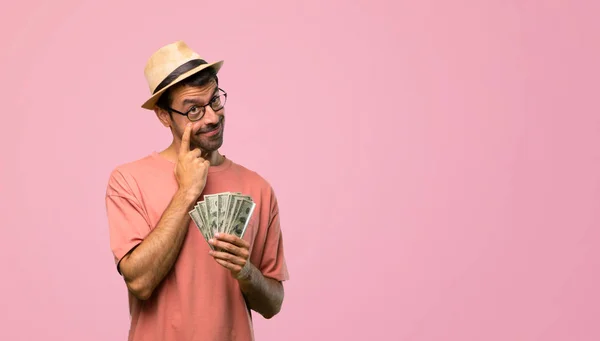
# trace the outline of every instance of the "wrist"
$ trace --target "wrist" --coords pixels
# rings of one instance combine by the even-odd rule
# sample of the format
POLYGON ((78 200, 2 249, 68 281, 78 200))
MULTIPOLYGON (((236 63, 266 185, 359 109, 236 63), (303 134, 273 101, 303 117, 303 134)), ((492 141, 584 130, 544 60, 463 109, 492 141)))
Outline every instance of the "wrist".
POLYGON ((236 280, 243 282, 250 282, 254 276, 255 270, 258 270, 249 262, 251 261, 247 261, 245 265, 236 276, 236 280))
POLYGON ((187 208, 192 209, 195 205, 197 202, 200 195, 197 191, 182 189, 181 188, 177 191, 176 196, 187 208))

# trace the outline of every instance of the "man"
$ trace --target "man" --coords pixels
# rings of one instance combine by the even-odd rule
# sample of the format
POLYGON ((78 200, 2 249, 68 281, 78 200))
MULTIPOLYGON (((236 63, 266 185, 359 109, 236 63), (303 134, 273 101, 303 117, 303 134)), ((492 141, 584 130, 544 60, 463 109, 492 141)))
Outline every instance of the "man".
POLYGON ((251 309, 270 319, 280 311, 284 295, 282 282, 289 278, 284 254, 277 198, 270 184, 258 174, 234 162, 219 152, 224 137, 226 92, 220 88, 217 75, 224 61, 209 63, 180 41, 162 47, 151 56, 145 68, 145 75, 152 95, 141 107, 154 111, 160 122, 172 132, 173 141, 166 149, 117 167, 110 174, 106 194, 106 203, 111 247, 119 273, 128 287, 131 322, 128 340, 254 340, 251 309), (211 248, 188 214, 204 196, 223 192, 236 192, 250 196, 256 205, 242 238, 227 234, 217 234, 210 240, 211 248))

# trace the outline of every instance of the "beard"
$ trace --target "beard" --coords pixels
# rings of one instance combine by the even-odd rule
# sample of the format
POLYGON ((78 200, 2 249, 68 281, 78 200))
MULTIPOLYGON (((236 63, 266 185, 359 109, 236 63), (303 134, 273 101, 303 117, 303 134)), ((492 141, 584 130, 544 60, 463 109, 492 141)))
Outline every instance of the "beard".
MULTIPOLYGON (((192 133, 190 137, 190 151, 198 147, 203 153, 209 153, 213 152, 217 150, 221 147, 223 143, 223 139, 225 124, 225 120, 224 116, 221 116, 220 121, 216 124, 207 125, 202 127, 197 131, 192 133), (220 130, 217 134, 210 136, 205 136, 203 133, 214 131, 215 130, 220 130)), ((181 140, 183 133, 183 129, 177 126, 177 134, 181 140)))

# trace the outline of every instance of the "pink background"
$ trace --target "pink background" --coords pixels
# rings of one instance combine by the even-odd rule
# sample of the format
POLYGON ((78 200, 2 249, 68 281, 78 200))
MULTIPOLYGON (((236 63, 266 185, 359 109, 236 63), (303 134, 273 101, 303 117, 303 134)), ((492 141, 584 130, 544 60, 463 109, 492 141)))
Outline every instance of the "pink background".
POLYGON ((229 94, 224 154, 266 176, 279 194, 290 277, 282 313, 268 322, 256 316, 257 340, 600 340, 600 179, 599 30, 597 1, 259 1, 181 1, 161 2, 35 1, 1 5, 2 140, 0 257, 2 261, 0 340, 125 340, 129 324, 125 287, 115 270, 109 248, 103 196, 110 169, 168 145, 171 137, 152 113, 139 108, 149 92, 142 71, 147 58, 158 47, 182 38, 209 60, 226 59, 220 81, 229 94))

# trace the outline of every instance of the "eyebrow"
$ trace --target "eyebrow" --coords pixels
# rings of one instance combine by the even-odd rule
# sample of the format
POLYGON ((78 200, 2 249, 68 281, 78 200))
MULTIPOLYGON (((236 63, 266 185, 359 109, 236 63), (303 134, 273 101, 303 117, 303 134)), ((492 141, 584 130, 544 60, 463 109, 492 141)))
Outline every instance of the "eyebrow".
MULTIPOLYGON (((183 106, 185 106, 189 104, 197 104, 200 102, 196 99, 198 98, 188 98, 182 101, 183 106)), ((219 90, 219 89, 220 88, 216 87, 212 94, 210 98, 212 101, 212 99, 219 90)))

